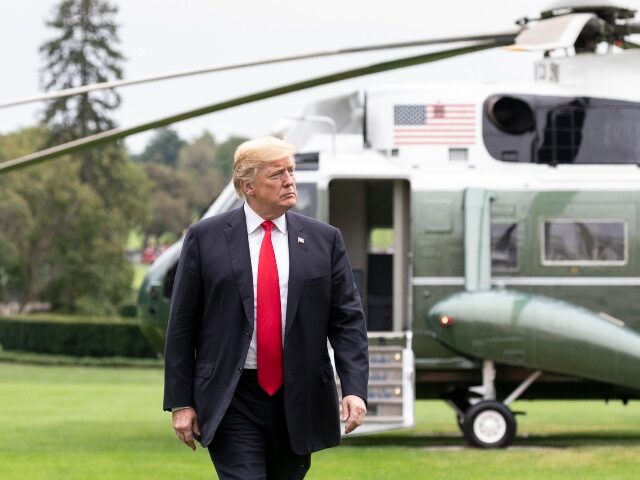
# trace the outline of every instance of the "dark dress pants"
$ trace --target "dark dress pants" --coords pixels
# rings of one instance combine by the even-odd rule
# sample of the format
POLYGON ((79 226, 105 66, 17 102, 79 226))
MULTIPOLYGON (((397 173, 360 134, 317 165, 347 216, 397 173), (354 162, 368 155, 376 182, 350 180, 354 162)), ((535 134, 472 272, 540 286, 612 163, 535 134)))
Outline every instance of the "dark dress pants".
POLYGON ((256 370, 244 370, 232 400, 223 418, 209 447, 209 452, 220 480, 294 480, 303 479, 310 466, 310 455, 298 455, 292 451, 287 430, 284 413, 283 388, 270 397, 258 384, 256 370))

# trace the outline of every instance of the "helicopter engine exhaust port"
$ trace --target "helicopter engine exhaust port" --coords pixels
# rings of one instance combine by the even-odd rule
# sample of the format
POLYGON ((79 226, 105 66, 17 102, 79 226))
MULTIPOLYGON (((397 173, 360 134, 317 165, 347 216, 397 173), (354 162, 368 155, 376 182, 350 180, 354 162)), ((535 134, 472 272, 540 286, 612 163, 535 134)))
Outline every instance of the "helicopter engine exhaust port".
POLYGON ((532 130, 535 126, 535 118, 533 110, 529 104, 525 101, 515 97, 499 95, 496 95, 489 98, 485 104, 488 116, 493 125, 504 132, 515 135, 524 133, 532 130))

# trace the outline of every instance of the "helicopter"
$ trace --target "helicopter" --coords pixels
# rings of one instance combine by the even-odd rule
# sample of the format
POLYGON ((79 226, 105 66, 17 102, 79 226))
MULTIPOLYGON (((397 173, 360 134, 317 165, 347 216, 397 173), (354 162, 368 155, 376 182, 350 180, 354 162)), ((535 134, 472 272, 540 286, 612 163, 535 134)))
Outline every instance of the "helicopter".
MULTIPOLYGON (((640 192, 640 92, 636 89, 640 51, 629 35, 640 32, 633 10, 601 2, 563 2, 543 11, 538 19, 521 18, 514 32, 319 52, 304 58, 422 45, 468 42, 463 46, 356 68, 239 97, 133 127, 109 131, 0 164, 0 173, 51 159, 76 150, 182 120, 266 98, 376 72, 436 61, 491 48, 543 51, 530 83, 456 84, 419 83, 369 88, 310 103, 299 115, 282 119, 275 133, 296 146, 297 211, 341 228, 367 317, 371 366, 366 433, 413 426, 415 398, 440 398, 450 405, 462 434, 471 445, 482 448, 503 448, 513 443, 517 428, 516 413, 509 406, 518 399, 640 399, 640 313, 634 303, 640 288, 639 226, 640 192)), ((153 263, 139 292, 139 311, 143 332, 157 351, 162 353, 171 294, 182 242, 176 242, 153 263)), ((229 184, 204 214, 204 218, 242 205, 229 184)), ((123 82, 83 87, 57 95, 76 94, 91 88, 114 88, 123 82)), ((301 57, 285 57, 249 65, 297 60, 301 57)), ((242 64, 209 69, 213 71, 247 67, 242 64)))

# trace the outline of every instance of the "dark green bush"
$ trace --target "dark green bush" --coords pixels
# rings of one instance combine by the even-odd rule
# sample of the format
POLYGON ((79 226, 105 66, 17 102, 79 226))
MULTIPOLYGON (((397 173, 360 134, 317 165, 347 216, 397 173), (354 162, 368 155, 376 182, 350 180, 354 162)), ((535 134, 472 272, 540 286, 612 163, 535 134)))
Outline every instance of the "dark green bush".
POLYGON ((136 320, 117 318, 82 317, 55 315, 17 315, 13 317, 0 317, 0 344, 5 351, 15 351, 87 357, 110 357, 155 358, 156 354, 143 336, 136 320))
POLYGON ((119 307, 118 312, 121 317, 130 318, 136 318, 137 316, 137 306, 134 302, 133 304, 125 304, 119 307))
POLYGON ((163 368, 163 361, 157 358, 106 357, 83 357, 14 351, 0 351, 0 363, 15 363, 35 365, 60 366, 106 367, 111 368, 115 367, 132 368, 149 368, 156 369, 163 368))

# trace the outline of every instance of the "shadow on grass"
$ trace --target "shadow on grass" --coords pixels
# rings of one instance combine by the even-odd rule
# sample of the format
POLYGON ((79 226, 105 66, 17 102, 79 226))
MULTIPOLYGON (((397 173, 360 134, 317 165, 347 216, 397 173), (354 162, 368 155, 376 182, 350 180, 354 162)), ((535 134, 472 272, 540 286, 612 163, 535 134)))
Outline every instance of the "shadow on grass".
MULTIPOLYGON (((568 434, 558 433, 542 435, 529 435, 517 436, 513 444, 513 448, 560 448, 591 447, 640 446, 640 433, 620 432, 579 432, 568 434)), ((362 447, 393 447, 416 448, 422 449, 427 448, 447 448, 458 447, 463 448, 469 446, 461 435, 454 435, 410 433, 390 433, 381 435, 371 435, 347 438, 343 442, 343 446, 362 447)))
POLYGON ((448 447, 466 445, 463 436, 432 434, 391 433, 393 434, 359 436, 343 439, 343 446, 350 446, 374 447, 391 446, 411 448, 419 448, 439 446, 448 447))
POLYGON ((517 436, 513 446, 535 446, 557 448, 586 447, 595 447, 636 446, 640 446, 640 432, 629 432, 604 431, 600 432, 587 432, 557 433, 542 435, 535 435, 517 436))

